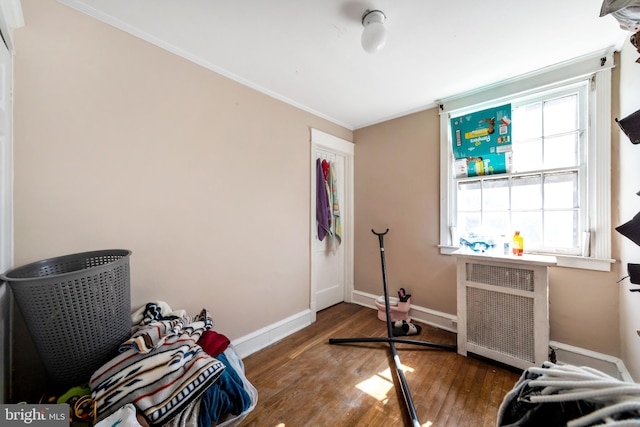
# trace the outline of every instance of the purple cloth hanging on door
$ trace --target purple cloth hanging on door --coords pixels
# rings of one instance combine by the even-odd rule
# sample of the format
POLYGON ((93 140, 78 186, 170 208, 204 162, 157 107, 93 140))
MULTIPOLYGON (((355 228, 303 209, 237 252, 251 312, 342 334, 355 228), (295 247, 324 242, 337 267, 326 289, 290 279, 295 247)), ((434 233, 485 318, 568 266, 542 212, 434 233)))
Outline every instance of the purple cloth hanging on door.
POLYGON ((331 208, 330 208, 321 159, 318 157, 316 164, 316 217, 318 225, 317 228, 318 237, 321 242, 328 233, 329 235, 329 220, 331 216, 331 208))

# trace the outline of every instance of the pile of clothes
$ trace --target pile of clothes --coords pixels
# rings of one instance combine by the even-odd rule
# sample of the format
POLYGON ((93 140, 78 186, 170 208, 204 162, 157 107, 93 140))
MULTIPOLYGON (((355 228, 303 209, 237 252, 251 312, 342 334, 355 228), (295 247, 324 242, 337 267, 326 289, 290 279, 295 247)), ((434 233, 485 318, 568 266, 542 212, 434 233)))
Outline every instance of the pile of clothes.
POLYGON ((244 375, 244 368, 240 358, 232 347, 228 338, 214 331, 212 318, 205 309, 193 317, 187 315, 184 310, 174 311, 164 302, 150 302, 132 315, 134 330, 132 336, 120 346, 118 355, 95 371, 91 378, 89 385, 96 408, 97 426, 112 426, 119 422, 131 425, 198 426, 216 425, 229 417, 236 419, 252 410, 257 400, 257 392, 244 375))

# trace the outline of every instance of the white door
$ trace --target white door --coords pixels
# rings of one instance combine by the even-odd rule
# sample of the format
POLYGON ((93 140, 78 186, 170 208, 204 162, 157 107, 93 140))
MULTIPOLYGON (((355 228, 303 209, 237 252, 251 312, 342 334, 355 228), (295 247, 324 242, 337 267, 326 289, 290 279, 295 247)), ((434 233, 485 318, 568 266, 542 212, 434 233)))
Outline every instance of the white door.
POLYGON ((312 165, 311 169, 312 183, 311 258, 311 309, 313 313, 343 301, 350 301, 353 287, 352 279, 353 239, 353 198, 352 193, 353 179, 353 160, 354 148, 352 143, 312 129, 312 165), (316 208, 316 165, 317 159, 326 160, 333 168, 336 179, 338 200, 342 230, 342 238, 339 245, 335 244, 334 238, 327 236, 320 240, 317 233, 316 208))
MULTIPOLYGON (((320 240, 316 231, 313 241, 313 268, 316 287, 316 310, 318 311, 343 301, 345 293, 344 272, 345 267, 344 256, 344 244, 337 244, 337 237, 327 236, 320 240)), ((318 147, 316 153, 316 158, 329 162, 336 175, 340 213, 344 210, 344 167, 345 157, 318 147)))
MULTIPOLYGON (((13 163, 12 154, 12 101, 11 97, 12 83, 12 55, 8 50, 4 42, 0 38, 0 273, 4 272, 11 267, 13 260, 13 231, 12 208, 13 193, 12 188, 12 167, 13 163)), ((11 362, 11 324, 12 300, 8 291, 7 284, 0 283, 0 342, 2 343, 0 351, 0 385, 0 402, 6 402, 5 392, 11 393, 10 387, 12 383, 10 366, 11 362)), ((7 34, 6 27, 2 27, 2 35, 7 34)))
MULTIPOLYGON (((12 122, 12 55, 2 40, 0 38, 0 273, 5 271, 11 266, 13 258, 13 230, 12 207, 13 194, 12 183, 12 167, 13 163, 12 132, 13 127, 12 122)), ((3 295, 4 289, 0 286, 0 295, 3 295)), ((7 33, 5 28, 2 34, 7 33)))

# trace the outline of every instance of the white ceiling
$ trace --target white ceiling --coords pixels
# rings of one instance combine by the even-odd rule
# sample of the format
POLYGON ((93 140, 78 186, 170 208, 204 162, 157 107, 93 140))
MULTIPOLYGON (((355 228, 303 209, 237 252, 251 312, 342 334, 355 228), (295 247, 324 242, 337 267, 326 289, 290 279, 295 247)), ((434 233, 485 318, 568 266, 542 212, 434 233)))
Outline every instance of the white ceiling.
POLYGON ((602 0, 461 0, 457 1, 411 0, 234 0, 58 0, 66 4, 223 75, 352 130, 430 107, 438 100, 611 47, 619 50, 630 34, 620 29, 613 16, 599 17, 602 0), (387 16, 388 41, 382 52, 373 55, 365 53, 360 44, 362 15, 366 9, 381 9, 387 16))

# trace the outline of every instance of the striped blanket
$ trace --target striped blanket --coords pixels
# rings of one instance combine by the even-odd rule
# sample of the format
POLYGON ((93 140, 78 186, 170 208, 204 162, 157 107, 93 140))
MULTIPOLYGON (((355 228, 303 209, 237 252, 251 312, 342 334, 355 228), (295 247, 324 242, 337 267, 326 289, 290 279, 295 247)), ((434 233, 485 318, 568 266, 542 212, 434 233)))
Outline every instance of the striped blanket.
POLYGON ((127 403, 133 403, 147 418, 154 425, 160 425, 170 420, 179 413, 216 381, 225 368, 223 363, 209 355, 196 343, 205 330, 212 328, 213 324, 208 313, 204 310, 194 318, 187 316, 179 318, 145 317, 139 328, 130 339, 121 345, 120 354, 97 370, 91 377, 90 384, 93 399, 97 402, 97 415, 99 420, 114 412, 127 403))

